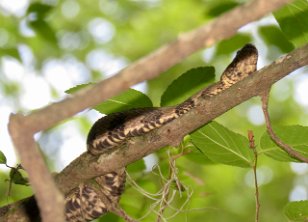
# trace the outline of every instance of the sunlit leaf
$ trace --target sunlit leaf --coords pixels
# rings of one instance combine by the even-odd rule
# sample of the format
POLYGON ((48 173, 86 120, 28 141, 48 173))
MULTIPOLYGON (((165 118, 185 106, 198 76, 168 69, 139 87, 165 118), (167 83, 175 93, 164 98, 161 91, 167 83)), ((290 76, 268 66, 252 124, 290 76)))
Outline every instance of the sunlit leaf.
MULTIPOLYGON (((274 131, 283 142, 293 147, 294 150, 298 152, 304 156, 308 157, 308 127, 301 126, 297 125, 293 126, 286 126, 274 127, 274 131)), ((273 142, 267 133, 266 131, 262 136, 260 142, 261 147, 262 151, 261 152, 270 157, 277 160, 282 161, 288 161, 297 162, 299 161, 291 157, 284 151, 273 142)))
POLYGON ((273 13, 281 29, 284 33, 287 38, 295 45, 298 47, 305 45, 308 41, 308 1, 306 0, 295 0, 297 1, 292 1, 292 2, 281 9, 273 13))
POLYGON ((71 94, 75 93, 82 89, 87 88, 85 87, 90 86, 94 84, 95 83, 90 82, 89 83, 81 84, 75 86, 64 91, 66 92, 64 93, 71 94))
POLYGON ((282 52, 286 53, 292 51, 294 48, 294 46, 289 42, 281 31, 278 27, 273 25, 268 25, 270 26, 263 26, 259 28, 259 32, 262 37, 266 43, 270 45, 274 45, 279 48, 282 52))
POLYGON ((252 40, 251 36, 247 34, 244 34, 240 33, 242 34, 237 34, 229 39, 221 41, 218 45, 216 51, 216 55, 224 55, 234 53, 239 49, 243 47, 245 43, 250 43, 252 40))
MULTIPOLYGON (((240 4, 238 2, 227 0, 229 1, 216 1, 216 4, 213 4, 207 11, 209 16, 215 17, 229 10, 230 10, 240 4)), ((215 2, 214 0, 213 2, 215 2)))
POLYGON ((115 222, 120 221, 120 217, 112 213, 109 213, 109 212, 103 216, 102 219, 99 219, 97 220, 98 222, 109 221, 115 222))
MULTIPOLYGON (((119 112, 135 108, 150 107, 154 106, 153 105, 149 97, 141 92, 138 91, 133 89, 130 89, 118 95, 105 101, 94 107, 94 109, 104 114, 110 114, 115 112, 119 112)), ((92 84, 94 83, 89 83, 87 84, 78 85, 74 87, 67 90, 66 93, 72 94, 83 88, 92 84)))
POLYGON ((33 28, 34 31, 41 36, 50 43, 57 45, 57 40, 56 33, 46 21, 42 20, 36 20, 29 22, 30 27, 33 28))
POLYGON ((7 161, 6 157, 2 151, 0 151, 0 164, 6 164, 7 162, 7 161))
POLYGON ((75 86, 71 88, 66 90, 65 93, 70 94, 71 94, 75 93, 84 88, 88 86, 90 86, 94 84, 95 83, 90 82, 85 84, 80 84, 75 86))
POLYGON ((33 3, 29 6, 27 10, 27 14, 29 14, 34 13, 37 20, 38 19, 42 19, 46 16, 48 12, 50 12, 53 7, 50 5, 40 3, 36 2, 34 3, 33 3))
POLYGON ((284 210, 285 212, 285 214, 291 221, 295 221, 300 222, 308 221, 308 202, 306 199, 305 201, 301 201, 289 202, 286 206, 284 210))
POLYGON ((206 155, 196 147, 193 147, 192 150, 192 152, 184 156, 187 159, 195 163, 202 164, 213 164, 213 161, 209 159, 206 155))
POLYGON ((127 168, 127 172, 130 173, 140 172, 140 173, 144 171, 146 167, 145 163, 143 159, 142 159, 140 160, 139 160, 133 163, 128 165, 127 168))
POLYGON ((213 82, 215 75, 215 71, 214 67, 200 67, 191 69, 172 82, 168 87, 162 96, 161 101, 161 106, 167 106, 179 104, 190 97, 195 93, 206 87, 210 82, 213 82))
POLYGON ((19 52, 17 48, 0 48, 0 57, 5 56, 10 56, 19 60, 20 62, 21 60, 19 52))
POLYGON ((231 131, 227 128, 215 122, 210 123, 191 134, 192 141, 194 145, 200 149, 209 159, 215 162, 230 165, 242 167, 252 167, 254 160, 254 156, 253 152, 249 147, 249 143, 247 138, 239 134, 235 133, 231 131))
POLYGON ((95 109, 102 113, 106 114, 110 114, 110 113, 123 111, 128 110, 134 108, 151 107, 153 106, 151 101, 149 97, 141 92, 138 91, 133 89, 129 89, 123 93, 110 99, 109 99, 95 107, 95 109))

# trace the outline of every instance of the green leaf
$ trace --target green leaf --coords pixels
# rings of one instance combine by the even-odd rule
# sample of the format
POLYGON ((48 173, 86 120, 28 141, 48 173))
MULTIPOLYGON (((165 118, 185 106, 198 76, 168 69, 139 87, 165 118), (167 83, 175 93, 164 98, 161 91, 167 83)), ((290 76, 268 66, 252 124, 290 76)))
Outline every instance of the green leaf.
POLYGON ((89 83, 84 84, 80 84, 73 87, 65 91, 65 93, 69 94, 73 94, 86 87, 92 85, 96 83, 89 82, 89 83))
POLYGON ((286 216, 292 221, 308 221, 308 200, 304 200, 306 201, 301 201, 289 202, 285 207, 284 211, 286 216))
POLYGON ((215 4, 207 9, 208 15, 212 17, 216 17, 225 12, 230 10, 235 7, 239 5, 239 3, 234 1, 216 1, 217 4, 215 4))
POLYGON ((13 183, 23 185, 28 185, 29 183, 27 178, 23 177, 21 173, 19 172, 20 171, 14 168, 12 168, 10 172, 10 178, 13 183))
POLYGON ((227 128, 215 122, 210 123, 191 134, 192 142, 195 146, 199 148, 209 159, 215 162, 224 164, 229 165, 241 167, 252 167, 254 160, 254 156, 253 152, 249 147, 249 143, 247 138, 239 134, 235 133, 231 131, 227 128))
POLYGON ((51 43, 56 46, 57 44, 57 40, 56 33, 46 21, 42 20, 34 20, 29 22, 30 27, 38 34, 41 36, 50 43, 51 43))
POLYGON ((17 48, 0 48, 0 57, 5 56, 10 56, 17 59, 17 60, 21 61, 21 58, 19 52, 17 48))
MULTIPOLYGON (((286 126, 274 127, 274 131, 279 138, 285 143, 293 147, 294 150, 300 153, 304 156, 308 157, 308 137, 307 139, 308 131, 308 127, 301 126, 297 125, 293 126, 286 126)), ((265 132, 262 136, 260 141, 260 145, 263 153, 268 156, 274 159, 281 161, 288 161, 297 162, 299 161, 291 157, 284 151, 273 142, 267 132, 265 132)))
POLYGON ((133 163, 128 165, 127 168, 127 172, 131 174, 132 173, 136 173, 136 172, 140 173, 143 172, 146 167, 146 166, 143 159, 141 159, 133 163))
POLYGON ((308 40, 308 1, 306 0, 295 0, 281 9, 275 12, 274 15, 281 29, 284 33, 287 38, 297 47, 303 46, 303 45, 307 44, 308 40))
POLYGON ((34 3, 33 3, 28 7, 27 12, 28 15, 32 13, 34 13, 37 19, 43 19, 47 14, 48 13, 54 8, 51 5, 43 4, 36 2, 34 3))
POLYGON ((104 216, 99 219, 96 220, 100 222, 106 221, 110 221, 115 222, 120 221, 120 217, 112 213, 108 212, 104 215, 104 216))
POLYGON ((2 151, 0 151, 0 164, 6 164, 7 162, 7 161, 6 157, 2 151))
MULTIPOLYGON (((93 108, 101 113, 106 114, 108 114, 107 115, 115 112, 119 112, 135 108, 152 107, 153 105, 149 97, 141 92, 138 91, 133 89, 129 89, 119 95, 105 101, 93 108)), ((86 83, 88 84, 84 84, 78 85, 65 91, 66 93, 70 94, 74 93, 87 86, 89 86, 93 84, 94 83, 86 83)))
POLYGON ((175 105, 180 103, 187 99, 195 93, 206 87, 209 83, 214 81, 215 71, 214 67, 200 67, 191 69, 183 74, 178 78, 171 83, 166 90, 162 96, 161 101, 161 106, 166 106, 175 105))
POLYGON ((202 151, 201 151, 196 147, 194 146, 191 153, 190 153, 186 155, 184 155, 184 159, 185 158, 195 163, 199 164, 203 164, 207 165, 209 164, 213 164, 213 161, 209 159, 206 155, 204 155, 202 151))
POLYGON ((95 109, 102 113, 107 114, 128 110, 133 108, 152 107, 153 105, 149 97, 141 92, 138 91, 133 89, 129 89, 123 93, 110 99, 109 99, 95 107, 95 109))
POLYGON ((282 52, 286 53, 292 51, 294 48, 293 44, 288 41, 285 36, 278 27, 273 25, 268 25, 270 26, 263 26, 259 28, 259 32, 262 37, 268 45, 274 45, 279 48, 282 52))
POLYGON ((28 22, 30 27, 38 34, 41 36, 50 43, 57 46, 57 40, 56 33, 45 19, 47 15, 53 8, 51 5, 43 4, 39 3, 35 2, 37 3, 33 3, 28 7, 27 14, 29 17, 28 22))
POLYGON ((226 40, 221 41, 218 45, 216 50, 216 54, 217 56, 222 55, 231 54, 235 52, 239 49, 243 47, 243 45, 252 41, 252 39, 250 35, 246 34, 237 34, 232 37, 226 40))

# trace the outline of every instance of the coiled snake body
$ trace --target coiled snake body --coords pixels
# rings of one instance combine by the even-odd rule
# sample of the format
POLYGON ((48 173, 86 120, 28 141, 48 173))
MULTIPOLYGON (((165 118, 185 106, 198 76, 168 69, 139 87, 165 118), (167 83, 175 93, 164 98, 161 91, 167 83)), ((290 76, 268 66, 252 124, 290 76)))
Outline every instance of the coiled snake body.
MULTIPOLYGON (((242 49, 237 52, 236 56, 228 67, 224 71, 219 82, 201 91, 177 106, 164 108, 145 108, 129 110, 125 112, 114 113, 98 120, 92 127, 88 135, 87 142, 87 148, 90 153, 94 155, 98 155, 104 153, 107 149, 111 149, 121 144, 129 138, 143 135, 151 130, 156 129, 185 114, 198 105, 204 99, 214 96, 227 89, 237 82, 240 81, 252 73, 256 71, 256 67, 258 56, 257 49, 252 44, 247 44, 242 49)), ((109 173, 95 179, 99 186, 96 191, 94 188, 84 184, 72 190, 66 197, 66 215, 67 221, 89 221, 98 217, 109 210, 107 204, 118 203, 120 196, 124 190, 125 178, 125 169, 116 172, 109 173)))

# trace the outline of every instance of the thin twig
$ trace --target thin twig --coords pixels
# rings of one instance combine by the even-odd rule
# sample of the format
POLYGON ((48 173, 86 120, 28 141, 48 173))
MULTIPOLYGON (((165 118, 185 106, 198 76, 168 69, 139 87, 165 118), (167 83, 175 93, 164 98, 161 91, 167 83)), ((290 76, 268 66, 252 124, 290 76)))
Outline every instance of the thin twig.
MULTIPOLYGON (((185 152, 183 151, 180 153, 176 155, 172 156, 171 157, 168 151, 169 161, 169 175, 168 179, 163 188, 162 198, 161 201, 160 208, 158 213, 157 222, 159 222, 162 220, 165 209, 169 206, 172 201, 173 197, 169 199, 170 190, 170 186, 171 186, 173 182, 175 182, 177 189, 179 193, 180 197, 182 197, 182 191, 185 190, 186 190, 182 184, 177 176, 176 160, 182 156, 183 156, 191 152, 190 150, 189 150, 185 152)), ((173 193, 173 196, 174 196, 175 193, 173 193)))
POLYGON ((269 134, 271 138, 280 148, 286 152, 292 157, 303 162, 308 163, 308 158, 305 157, 296 151, 289 145, 283 142, 274 132, 272 128, 268 111, 268 105, 269 91, 265 91, 259 96, 261 96, 262 106, 262 108, 264 115, 266 123, 267 131, 269 134))
MULTIPOLYGON (((164 184, 163 189, 163 191, 160 206, 157 219, 157 222, 159 222, 162 220, 163 216, 163 214, 166 208, 169 204, 169 200, 170 186, 174 178, 173 178, 175 174, 175 159, 169 156, 169 172, 168 181, 164 184)), ((168 153, 169 155, 169 152, 168 153)))
POLYGON ((255 144, 253 131, 249 130, 248 132, 249 146, 251 150, 252 148, 254 155, 254 159, 253 170, 254 176, 255 194, 256 210, 255 217, 255 222, 259 222, 260 203, 259 198, 259 192, 257 176, 257 167, 258 155, 255 144))

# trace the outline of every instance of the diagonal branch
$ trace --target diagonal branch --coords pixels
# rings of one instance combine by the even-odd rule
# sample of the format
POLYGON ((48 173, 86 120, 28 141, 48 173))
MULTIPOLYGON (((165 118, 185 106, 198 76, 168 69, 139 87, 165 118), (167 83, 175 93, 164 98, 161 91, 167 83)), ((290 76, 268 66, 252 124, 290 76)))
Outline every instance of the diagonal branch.
POLYGON ((176 40, 158 49, 152 53, 137 61, 110 78, 100 82, 94 86, 80 91, 72 96, 67 98, 60 102, 52 104, 42 109, 27 115, 25 121, 31 123, 31 127, 35 132, 47 129, 53 126, 57 123, 87 108, 92 107, 138 83, 156 77, 174 65, 180 62, 193 53, 205 47, 209 47, 220 40, 229 38, 234 35, 239 28, 266 15, 291 1, 289 0, 254 0, 246 4, 242 5, 226 13, 209 23, 189 32, 181 34, 176 40))
POLYGON ((34 133, 50 128, 59 122, 89 107, 91 107, 139 82, 153 78, 201 48, 212 45, 219 40, 227 38, 233 35, 237 29, 246 24, 257 19, 291 1, 289 0, 253 0, 226 13, 208 24, 190 32, 181 35, 173 42, 160 48, 151 54, 141 59, 120 72, 115 76, 99 83, 93 87, 83 90, 75 95, 64 100, 58 103, 53 104, 26 116, 18 115, 11 115, 9 126, 9 130, 12 136, 13 142, 20 156, 22 164, 29 175, 29 179, 37 198, 39 206, 42 212, 43 221, 63 221, 63 200, 60 194, 56 192, 56 188, 36 146, 33 137, 34 133))
POLYGON ((129 144, 123 145, 110 153, 104 154, 99 157, 95 157, 87 153, 82 154, 79 158, 76 159, 59 174, 56 178, 57 183, 61 184, 60 189, 65 193, 83 181, 115 170, 125 166, 150 154, 167 145, 177 145, 182 139, 186 135, 195 130, 239 104, 253 97, 261 94, 266 91, 276 82, 293 71, 303 66, 308 65, 308 44, 304 47, 297 49, 251 75, 220 94, 205 101, 195 109, 185 115, 142 137, 134 138, 129 144))
MULTIPOLYGON (((257 96, 265 92, 276 82, 293 71, 308 64, 308 45, 295 50, 253 74, 220 94, 205 101, 198 107, 185 115, 154 131, 141 137, 132 139, 128 144, 121 146, 110 153, 104 154, 99 157, 84 153, 76 159, 59 174, 56 177, 56 182, 63 193, 66 193, 82 182, 94 177, 96 177, 121 168, 167 145, 173 145, 180 142, 183 136, 195 130, 237 105, 247 100, 252 97, 257 96)), ((1 208, 0 210, 0 220, 1 218, 1 208)), ((18 213, 17 209, 15 212, 18 213)))
MULTIPOLYGON (((94 177, 96 177, 121 168, 167 145, 174 145, 180 142, 182 137, 195 130, 237 105, 255 96, 257 96, 267 91, 273 84, 293 71, 308 64, 308 44, 304 47, 297 49, 258 71, 220 94, 205 101, 198 107, 185 115, 154 131, 141 137, 132 139, 128 144, 121 146, 109 153, 97 157, 87 153, 84 153, 76 159, 59 174, 56 177, 56 183, 63 193, 66 193, 82 182, 94 177)), ((0 220, 2 219, 0 208, 0 220)), ((14 213, 19 213, 17 209, 14 213)))

